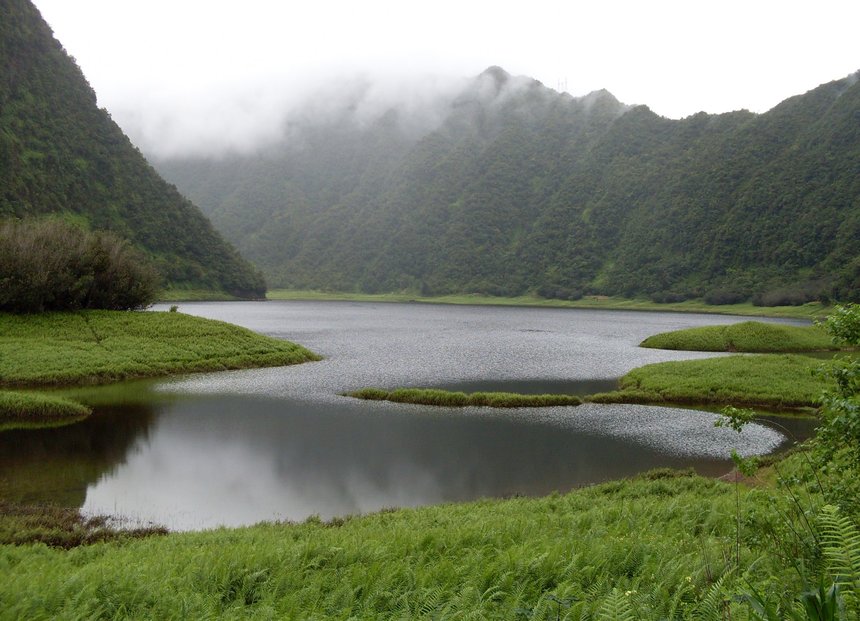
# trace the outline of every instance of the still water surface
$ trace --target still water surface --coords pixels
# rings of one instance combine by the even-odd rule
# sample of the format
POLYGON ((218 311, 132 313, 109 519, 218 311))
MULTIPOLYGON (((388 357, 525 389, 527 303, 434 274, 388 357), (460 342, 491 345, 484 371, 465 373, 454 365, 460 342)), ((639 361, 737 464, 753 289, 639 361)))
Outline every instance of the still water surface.
POLYGON ((629 475, 659 466, 692 467, 709 475, 727 471, 731 449, 747 454, 770 452, 786 440, 770 427, 756 426, 741 435, 714 427, 712 414, 688 410, 626 405, 510 410, 437 408, 358 401, 340 395, 359 387, 440 386, 465 390, 590 393, 611 388, 616 378, 635 367, 652 362, 702 357, 706 354, 640 349, 636 345, 649 334, 686 327, 742 321, 724 316, 610 311, 329 302, 183 303, 179 311, 236 323, 269 335, 296 341, 326 357, 323 361, 290 367, 194 375, 167 380, 136 382, 93 390, 88 397, 97 409, 89 420, 65 428, 0 432, 0 494, 26 501, 56 500, 95 513, 107 513, 182 530, 248 524, 264 520, 300 520, 315 514, 325 519, 384 508, 522 494, 536 495, 629 475))

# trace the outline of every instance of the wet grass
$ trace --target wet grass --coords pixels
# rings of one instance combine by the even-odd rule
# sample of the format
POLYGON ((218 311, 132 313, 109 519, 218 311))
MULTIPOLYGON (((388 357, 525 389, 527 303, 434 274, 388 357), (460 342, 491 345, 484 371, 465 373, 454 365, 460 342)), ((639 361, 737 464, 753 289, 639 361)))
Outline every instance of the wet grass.
POLYGON ((505 408, 562 406, 574 406, 583 403, 579 397, 572 395, 558 395, 544 394, 536 395, 499 392, 482 392, 470 393, 456 392, 438 389, 403 388, 390 391, 376 388, 365 388, 346 395, 359 399, 449 407, 482 407, 505 408))
POLYGON ((111 520, 104 516, 85 517, 76 509, 44 505, 24 505, 10 502, 0 499, 0 545, 21 545, 38 543, 57 548, 69 549, 79 546, 110 541, 123 541, 167 533, 166 528, 155 526, 136 528, 118 528, 111 525, 111 520))
POLYGON ((839 349, 825 330, 816 326, 802 327, 750 321, 731 325, 698 327, 663 333, 648 337, 640 345, 640 347, 675 350, 721 352, 751 352, 768 353, 783 352, 787 353, 823 351, 834 351, 839 349))

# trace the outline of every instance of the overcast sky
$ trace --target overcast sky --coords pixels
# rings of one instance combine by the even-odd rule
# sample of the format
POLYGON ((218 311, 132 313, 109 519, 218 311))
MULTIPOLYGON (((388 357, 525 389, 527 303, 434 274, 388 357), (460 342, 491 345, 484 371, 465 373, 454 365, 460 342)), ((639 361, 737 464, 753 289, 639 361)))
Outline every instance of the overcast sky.
POLYGON ((545 85, 578 96, 604 87, 626 104, 645 104, 660 115, 678 119, 702 110, 714 113, 744 108, 762 113, 786 98, 860 70, 860 0, 691 0, 501 1, 316 0, 303 2, 258 0, 34 0, 68 53, 74 56, 98 95, 99 101, 145 151, 180 152, 191 145, 216 149, 264 139, 283 111, 317 89, 336 89, 356 74, 378 82, 381 100, 400 91, 416 96, 430 88, 452 86, 446 79, 472 77, 492 64, 542 81, 545 85))

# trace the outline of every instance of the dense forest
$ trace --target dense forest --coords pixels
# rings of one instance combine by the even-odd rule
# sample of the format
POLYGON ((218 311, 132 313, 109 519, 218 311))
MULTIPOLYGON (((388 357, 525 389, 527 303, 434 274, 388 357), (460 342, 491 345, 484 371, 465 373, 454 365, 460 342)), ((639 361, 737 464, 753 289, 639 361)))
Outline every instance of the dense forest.
POLYGON ((215 230, 200 210, 162 179, 96 101, 96 96, 73 59, 68 56, 30 0, 0 0, 0 187, 0 218, 27 218, 52 215, 93 230, 108 230, 130 241, 151 259, 169 286, 215 290, 242 297, 259 297, 266 291, 262 276, 215 230))
POLYGON ((588 294, 646 296, 660 302, 699 297, 716 304, 748 300, 767 305, 821 299, 860 300, 860 87, 856 74, 787 100, 763 115, 742 111, 716 115, 700 113, 678 121, 660 117, 645 106, 626 106, 604 90, 577 99, 493 66, 447 103, 442 121, 418 133, 420 112, 391 108, 368 123, 351 118, 362 94, 344 93, 341 116, 329 115, 324 122, 298 113, 284 121, 282 142, 251 154, 176 157, 154 161, 156 167, 209 215, 216 227, 263 271, 271 286, 373 292, 408 290, 428 294, 471 292, 505 295, 532 293, 554 298, 574 298, 588 294))

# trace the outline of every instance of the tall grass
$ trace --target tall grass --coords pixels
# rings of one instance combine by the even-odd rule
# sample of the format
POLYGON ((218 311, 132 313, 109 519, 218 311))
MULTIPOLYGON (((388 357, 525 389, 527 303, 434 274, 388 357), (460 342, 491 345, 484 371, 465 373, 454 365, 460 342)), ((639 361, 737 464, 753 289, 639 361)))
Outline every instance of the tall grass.
POLYGON ((711 326, 692 328, 663 333, 648 337, 639 345, 643 347, 676 350, 726 352, 757 352, 764 353, 839 350, 825 330, 816 326, 806 327, 782 325, 749 321, 725 326, 711 326))
MULTIPOLYGON (((612 618, 613 611, 639 619, 702 619, 715 600, 741 618, 742 606, 731 600, 733 580, 727 551, 734 537, 735 492, 730 485, 685 474, 663 473, 538 499, 510 499, 392 511, 326 523, 313 519, 301 524, 268 524, 250 528, 191 533, 62 551, 36 546, 0 547, 0 619, 95 618, 129 619, 136 618, 440 619, 445 618, 507 619, 612 618)), ((743 561, 758 559, 763 549, 742 545, 743 561)), ((743 500, 765 511, 769 505, 743 489, 743 500)), ((792 578, 773 572, 773 578, 788 587, 792 578)), ((775 572, 768 562, 759 562, 759 567, 775 572)))

